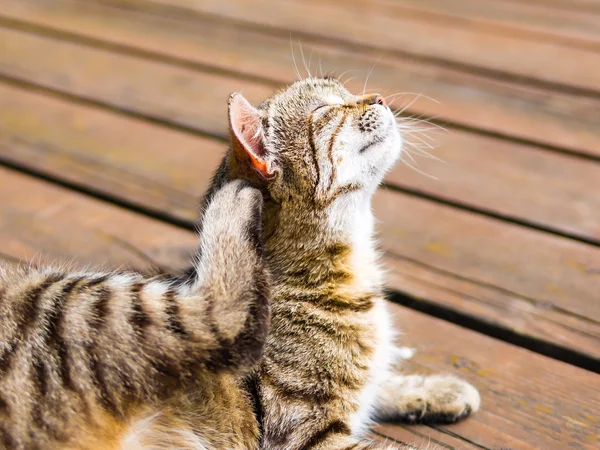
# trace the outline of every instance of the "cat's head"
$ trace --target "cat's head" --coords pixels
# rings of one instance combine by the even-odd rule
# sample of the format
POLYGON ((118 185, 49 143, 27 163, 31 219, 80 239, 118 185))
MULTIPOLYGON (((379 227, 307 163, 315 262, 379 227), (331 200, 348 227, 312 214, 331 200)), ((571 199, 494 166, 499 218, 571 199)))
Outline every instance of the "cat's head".
POLYGON ((310 203, 314 208, 325 208, 339 198, 359 192, 371 194, 400 155, 403 141, 397 128, 394 115, 382 97, 376 94, 354 95, 347 91, 341 82, 333 78, 309 78, 297 82, 272 97, 256 108, 249 104, 241 94, 232 94, 229 103, 229 119, 232 148, 230 156, 229 176, 245 178, 265 188, 276 202, 310 203))

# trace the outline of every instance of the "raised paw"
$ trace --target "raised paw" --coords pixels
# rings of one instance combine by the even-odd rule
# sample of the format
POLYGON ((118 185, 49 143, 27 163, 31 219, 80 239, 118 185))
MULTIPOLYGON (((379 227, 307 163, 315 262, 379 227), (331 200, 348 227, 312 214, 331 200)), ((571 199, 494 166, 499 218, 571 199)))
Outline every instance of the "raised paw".
POLYGON ((480 405, 480 397, 478 391, 470 384, 453 376, 447 375, 423 376, 414 375, 403 377, 399 376, 393 379, 383 388, 384 392, 380 395, 379 408, 381 418, 397 420, 413 423, 453 423, 464 418, 477 411, 480 405))
POLYGON ((261 231, 263 199, 261 193, 246 182, 237 180, 226 184, 216 192, 210 200, 202 220, 200 239, 199 259, 196 268, 200 285, 198 291, 206 298, 212 298, 210 304, 211 327, 222 347, 220 354, 225 355, 229 365, 241 370, 250 368, 261 357, 270 321, 270 286, 268 272, 263 256, 261 231))
POLYGON ((219 245, 243 243, 235 240, 248 242, 257 249, 261 249, 262 210, 263 204, 262 193, 243 180, 236 180, 226 184, 216 192, 209 203, 203 218, 201 234, 207 245, 219 241, 219 245))

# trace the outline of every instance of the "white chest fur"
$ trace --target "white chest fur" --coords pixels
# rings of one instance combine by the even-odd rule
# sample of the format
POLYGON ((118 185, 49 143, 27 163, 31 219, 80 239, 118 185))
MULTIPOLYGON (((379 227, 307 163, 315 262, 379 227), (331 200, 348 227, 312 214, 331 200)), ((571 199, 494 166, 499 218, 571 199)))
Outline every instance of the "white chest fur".
MULTIPOLYGON (((371 358, 369 372, 368 381, 359 394, 359 411, 350 417, 350 427, 354 435, 359 436, 369 428, 379 388, 383 381, 389 377, 392 366, 396 360, 397 351, 394 345, 395 335, 391 319, 386 307, 386 301, 382 298, 376 298, 374 307, 369 311, 367 321, 369 328, 373 334, 372 338, 375 343, 375 350, 371 358)), ((340 220, 351 234, 352 252, 350 259, 351 270, 355 275, 351 286, 345 287, 354 293, 363 292, 376 292, 380 290, 383 284, 383 272, 377 263, 378 255, 373 242, 373 229, 374 221, 368 200, 354 205, 354 214, 349 214, 346 208, 345 220, 340 220)))
POLYGON ((359 436, 365 432, 370 427, 376 399, 382 382, 390 376, 391 368, 395 361, 394 332, 384 299, 378 299, 374 307, 370 312, 370 318, 376 338, 377 345, 373 354, 369 371, 369 380, 362 390, 360 394, 359 402, 360 406, 359 411, 350 418, 350 425, 353 435, 359 436))

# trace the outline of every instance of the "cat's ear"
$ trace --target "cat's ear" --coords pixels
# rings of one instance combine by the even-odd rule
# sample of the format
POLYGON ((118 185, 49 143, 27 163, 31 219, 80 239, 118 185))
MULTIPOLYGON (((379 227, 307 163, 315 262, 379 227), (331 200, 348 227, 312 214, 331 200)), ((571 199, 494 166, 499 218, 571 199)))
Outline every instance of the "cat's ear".
POLYGON ((274 175, 270 162, 267 157, 264 145, 264 136, 260 112, 255 108, 239 93, 235 93, 230 96, 228 110, 230 131, 232 144, 232 148, 239 163, 243 165, 245 161, 249 167, 241 167, 242 170, 252 168, 264 178, 269 178, 274 175))

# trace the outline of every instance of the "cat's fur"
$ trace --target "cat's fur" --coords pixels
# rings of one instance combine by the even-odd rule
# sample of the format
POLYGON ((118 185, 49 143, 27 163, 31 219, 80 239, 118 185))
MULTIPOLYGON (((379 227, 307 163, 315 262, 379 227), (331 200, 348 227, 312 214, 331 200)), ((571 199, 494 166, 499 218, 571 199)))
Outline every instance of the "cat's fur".
POLYGON ((309 78, 295 83, 254 109, 239 93, 231 97, 229 110, 232 146, 215 177, 213 190, 232 178, 247 179, 262 190, 265 200, 264 230, 266 255, 273 282, 272 321, 262 362, 252 375, 258 405, 257 412, 262 429, 261 448, 267 450, 323 449, 330 450, 376 448, 362 437, 374 419, 398 419, 413 422, 454 422, 477 410, 480 403, 479 394, 471 385, 452 376, 395 375, 391 369, 397 357, 394 336, 383 293, 383 279, 374 242, 374 220, 371 210, 371 197, 385 174, 401 154, 402 142, 393 113, 377 94, 356 96, 349 93, 338 80, 309 78))
POLYGON ((251 407, 251 398, 241 386, 242 377, 260 357, 269 323, 269 286, 260 237, 262 201, 261 193, 237 180, 221 188, 206 207, 193 282, 184 284, 174 279, 147 276, 137 273, 88 273, 49 269, 0 267, 0 447, 8 449, 31 450, 70 449, 104 450, 234 448, 253 448, 258 438, 258 429, 251 407))

